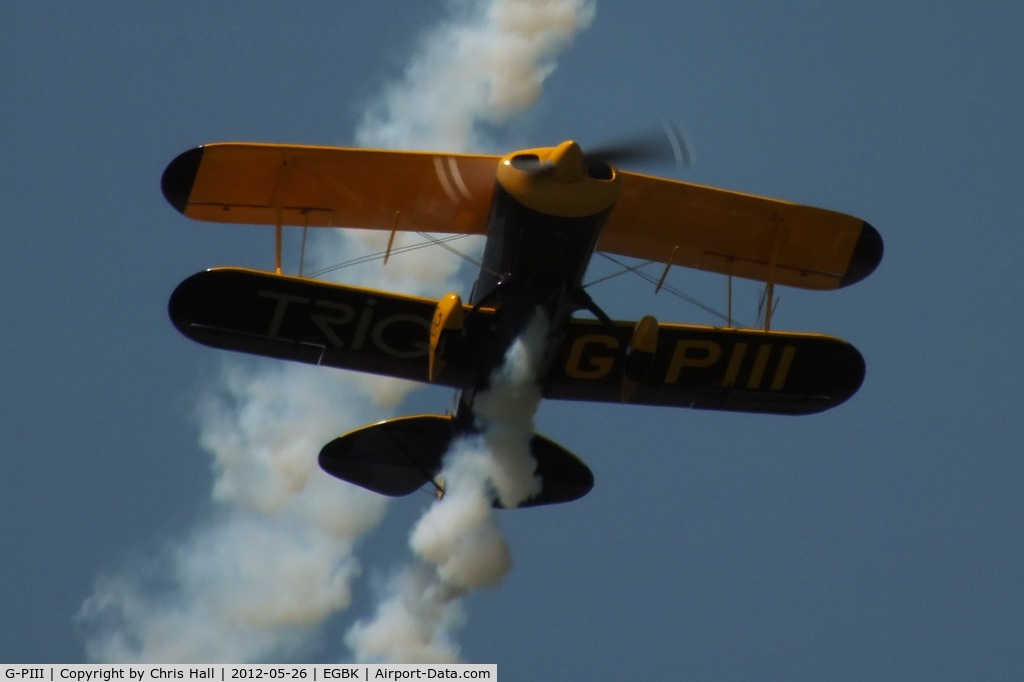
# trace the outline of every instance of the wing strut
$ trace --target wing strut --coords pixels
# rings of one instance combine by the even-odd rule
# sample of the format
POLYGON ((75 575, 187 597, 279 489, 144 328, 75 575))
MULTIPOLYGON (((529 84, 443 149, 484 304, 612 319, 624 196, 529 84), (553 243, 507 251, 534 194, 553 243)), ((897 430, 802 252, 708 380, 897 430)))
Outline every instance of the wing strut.
POLYGON ((661 289, 672 265, 676 255, 679 250, 679 246, 676 245, 670 257, 666 263, 663 273, 656 286, 655 293, 656 295, 661 289))
POLYGON ((775 224, 775 231, 771 255, 769 260, 768 275, 766 279, 765 302, 764 331, 769 332, 773 309, 774 286, 776 281, 778 257, 781 245, 784 226, 784 217, 776 215, 772 217, 775 224))
POLYGON ((386 265, 389 259, 391 253, 398 227, 398 222, 400 211, 396 210, 393 225, 383 259, 383 265, 386 265))
POLYGON ((732 315, 733 287, 733 276, 731 272, 728 274, 727 303, 727 325, 729 328, 733 328, 732 315))
POLYGON ((307 235, 309 227, 308 224, 308 213, 307 216, 307 224, 303 227, 299 267, 299 275, 301 278, 304 274, 305 251, 306 249, 307 235))
POLYGON ((272 195, 272 201, 271 205, 275 208, 275 271, 278 275, 282 274, 283 210, 283 201, 281 195, 281 190, 284 177, 288 167, 287 161, 281 165, 276 177, 272 195))
POLYGON ((275 271, 278 275, 282 274, 282 234, 283 230, 282 223, 282 209, 280 203, 278 203, 276 214, 275 241, 275 271))

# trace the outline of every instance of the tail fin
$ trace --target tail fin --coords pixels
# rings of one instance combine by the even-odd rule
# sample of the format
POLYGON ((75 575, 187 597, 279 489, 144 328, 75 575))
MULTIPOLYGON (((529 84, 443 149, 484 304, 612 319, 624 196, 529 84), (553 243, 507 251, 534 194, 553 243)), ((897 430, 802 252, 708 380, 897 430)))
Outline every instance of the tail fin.
MULTIPOLYGON (((357 429, 328 443, 320 452, 319 461, 321 468, 331 475, 381 494, 392 496, 408 495, 433 480, 441 470, 443 457, 453 439, 459 435, 450 416, 422 415, 394 419, 357 429)), ((542 490, 519 506, 534 506, 572 501, 586 495, 593 486, 593 474, 579 458, 551 440, 535 434, 531 441, 531 451, 537 462, 536 473, 542 480, 542 490)))

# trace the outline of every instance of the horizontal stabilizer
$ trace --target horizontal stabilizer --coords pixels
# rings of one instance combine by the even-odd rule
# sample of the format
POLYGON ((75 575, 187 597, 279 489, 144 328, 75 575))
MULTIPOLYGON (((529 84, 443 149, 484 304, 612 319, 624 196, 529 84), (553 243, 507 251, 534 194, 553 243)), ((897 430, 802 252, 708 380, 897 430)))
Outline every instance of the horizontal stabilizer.
MULTIPOLYGON (((333 476, 381 494, 391 496, 405 496, 434 480, 441 472, 444 456, 453 440, 459 435, 450 416, 422 415, 393 419, 358 429, 328 443, 320 452, 319 462, 322 469, 333 476)), ((587 466, 574 455, 552 441, 535 434, 531 442, 531 452, 537 461, 536 475, 542 480, 542 491, 518 506, 525 507, 572 501, 585 495, 593 487, 593 475, 587 466)))
POLYGON ((324 446, 319 455, 319 462, 322 469, 333 476, 381 494, 396 497, 411 494, 431 481, 440 470, 442 459, 451 441, 453 433, 451 419, 443 416, 425 415, 389 420, 361 428, 336 439, 324 446))

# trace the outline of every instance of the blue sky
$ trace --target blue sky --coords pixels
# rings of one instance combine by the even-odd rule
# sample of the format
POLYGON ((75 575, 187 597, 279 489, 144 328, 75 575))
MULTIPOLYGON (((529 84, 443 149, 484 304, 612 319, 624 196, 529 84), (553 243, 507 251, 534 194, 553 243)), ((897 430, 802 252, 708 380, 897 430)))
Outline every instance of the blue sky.
MULTIPOLYGON (((790 418, 549 402, 537 414, 537 429, 580 455, 596 473, 595 491, 575 504, 501 515, 500 523, 516 563, 500 588, 471 594, 453 636, 465 660, 496 663, 509 679, 606 679, 618 674, 710 679, 879 678, 1018 679, 1024 671, 1024 533, 1024 501, 1021 278, 1015 273, 1024 242, 1019 196, 1024 171, 1022 10, 1017 3, 598 2, 593 20, 556 59, 539 100, 528 111, 479 131, 493 152, 578 139, 584 146, 626 135, 668 116, 684 124, 697 155, 690 169, 634 168, 710 185, 842 210, 870 221, 886 239, 886 259, 869 279, 836 293, 782 291, 775 328, 827 333, 852 341, 867 359, 868 379, 851 402, 820 416, 790 418)), ((427 32, 450 14, 449 3, 322 3, 10 4, 0 9, 3 169, 3 323, 0 337, 4 442, 0 464, 0 661, 80 662, 97 626, 74 619, 101 579, 161 563, 221 511, 211 498, 212 460, 200 445, 200 398, 230 360, 177 335, 166 316, 166 299, 180 279, 214 264, 272 267, 269 233, 189 222, 168 207, 159 192, 159 174, 175 155, 199 143, 228 140, 351 145, 364 112, 405 70, 427 32)), ((315 629, 292 631, 287 660, 346 661, 345 631, 372 613, 376 590, 408 558, 407 535, 426 502, 411 498, 391 505, 383 522, 354 548, 363 572, 353 581, 353 603, 315 629)), ((591 292, 612 315, 712 324, 703 312, 637 281, 615 280, 591 292)), ((674 272, 671 283, 709 303, 724 307, 725 282, 699 273, 674 272)), ((450 395, 430 389, 413 394, 397 413, 443 410, 450 395)), ((145 588, 167 602, 175 596, 174 576, 149 568, 145 588)))

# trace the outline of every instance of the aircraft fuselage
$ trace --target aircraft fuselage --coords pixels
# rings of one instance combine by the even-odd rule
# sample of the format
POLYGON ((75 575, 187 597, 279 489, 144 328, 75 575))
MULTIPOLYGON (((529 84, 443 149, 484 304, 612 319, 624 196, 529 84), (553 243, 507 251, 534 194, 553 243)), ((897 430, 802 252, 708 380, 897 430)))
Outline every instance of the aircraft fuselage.
POLYGON ((544 160, 529 152, 521 152, 502 160, 492 198, 482 266, 470 299, 472 306, 483 305, 495 308, 492 343, 487 346, 487 356, 474 359, 480 374, 477 386, 464 392, 460 398, 460 415, 471 409, 476 391, 485 387, 492 371, 501 364, 509 347, 539 312, 546 318, 548 333, 544 356, 537 369, 538 378, 546 373, 572 314, 582 308, 594 309, 594 304, 583 290, 582 281, 617 193, 614 171, 603 165, 596 169, 598 177, 592 177, 575 142, 567 142, 549 151, 550 157, 544 160), (556 193, 567 200, 552 203, 545 198, 556 193))

